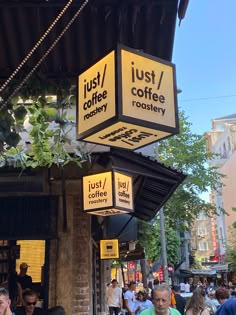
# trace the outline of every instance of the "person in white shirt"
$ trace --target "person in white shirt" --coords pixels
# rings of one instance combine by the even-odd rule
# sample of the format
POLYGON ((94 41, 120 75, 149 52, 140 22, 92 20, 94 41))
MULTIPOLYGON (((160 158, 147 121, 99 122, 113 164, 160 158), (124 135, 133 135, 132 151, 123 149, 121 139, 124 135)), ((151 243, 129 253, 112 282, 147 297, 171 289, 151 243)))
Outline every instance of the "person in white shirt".
POLYGON ((118 287, 118 283, 116 279, 113 279, 111 282, 111 286, 107 288, 107 290, 106 292, 109 310, 109 314, 112 315, 118 315, 120 311, 122 308, 122 289, 118 287))
POLYGON ((187 282, 185 285, 185 292, 188 293, 190 292, 190 284, 187 282))
POLYGON ((132 280, 129 284, 129 289, 125 292, 124 297, 124 302, 126 310, 126 315, 135 315, 135 293, 136 283, 133 281, 132 280))
POLYGON ((182 282, 178 285, 180 286, 180 291, 181 293, 185 292, 185 284, 186 283, 182 282))

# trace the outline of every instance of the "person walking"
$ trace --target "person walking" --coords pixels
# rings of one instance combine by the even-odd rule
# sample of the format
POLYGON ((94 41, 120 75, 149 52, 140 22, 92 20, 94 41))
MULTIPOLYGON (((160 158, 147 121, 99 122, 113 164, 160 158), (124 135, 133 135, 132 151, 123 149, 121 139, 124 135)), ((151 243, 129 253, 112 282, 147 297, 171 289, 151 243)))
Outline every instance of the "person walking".
POLYGON ((114 278, 111 282, 111 286, 107 288, 107 290, 106 292, 109 310, 109 314, 112 315, 118 315, 120 311, 122 308, 122 289, 118 287, 118 281, 115 279, 114 278))
POLYGON ((191 297, 186 306, 186 310, 185 315, 210 315, 210 313, 206 307, 205 298, 205 290, 201 287, 194 289, 193 293, 192 297, 191 297))
POLYGON ((171 291, 168 285, 164 283, 163 283, 154 289, 153 294, 153 306, 143 311, 142 311, 140 315, 181 315, 178 310, 173 308, 168 305, 170 305, 171 295, 171 291))
POLYGON ((128 289, 125 293, 124 296, 124 302, 126 311, 126 315, 135 315, 135 293, 136 283, 133 281, 132 280, 129 284, 128 289))
POLYGON ((185 298, 181 296, 180 291, 181 293, 181 289, 180 286, 174 285, 173 287, 173 291, 175 296, 176 304, 176 309, 182 314, 180 315, 184 315, 185 311, 186 302, 185 298))
POLYGON ((216 315, 236 315, 236 299, 229 299, 225 301, 217 310, 215 314, 216 315))
POLYGON ((146 309, 152 306, 152 302, 148 299, 148 295, 147 293, 143 291, 139 291, 137 294, 137 298, 135 304, 135 313, 136 315, 140 315, 141 312, 146 309))

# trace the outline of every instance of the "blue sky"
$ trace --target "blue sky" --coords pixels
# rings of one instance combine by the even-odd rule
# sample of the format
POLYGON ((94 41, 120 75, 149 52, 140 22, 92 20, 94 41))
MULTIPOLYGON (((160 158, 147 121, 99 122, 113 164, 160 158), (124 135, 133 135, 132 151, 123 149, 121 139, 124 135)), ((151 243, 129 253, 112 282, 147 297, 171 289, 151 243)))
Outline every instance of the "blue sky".
POLYGON ((189 0, 189 4, 185 19, 183 19, 180 26, 176 25, 175 41, 172 61, 176 64, 177 82, 177 87, 183 91, 178 97, 179 108, 185 110, 187 116, 192 124, 192 131, 201 134, 210 129, 212 119, 236 113, 236 11, 236 0, 230 0, 225 1, 218 0, 189 0))

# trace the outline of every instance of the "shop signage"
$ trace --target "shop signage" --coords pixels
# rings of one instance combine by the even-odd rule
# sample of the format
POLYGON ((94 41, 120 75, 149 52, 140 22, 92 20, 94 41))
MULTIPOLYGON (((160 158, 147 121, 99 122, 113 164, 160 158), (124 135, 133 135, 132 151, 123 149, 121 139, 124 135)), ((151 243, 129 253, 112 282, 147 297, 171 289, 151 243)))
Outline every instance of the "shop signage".
POLYGON ((110 240, 100 240, 100 258, 103 259, 112 259, 119 258, 119 248, 118 239, 114 239, 110 240))
POLYGON ((111 52, 87 70, 78 76, 78 96, 77 139, 90 142, 133 150, 157 141, 174 134, 177 134, 179 130, 178 123, 175 70, 175 66, 171 63, 122 45, 118 45, 117 49, 111 52))
POLYGON ((118 171, 112 170, 113 171, 106 172, 85 176, 83 178, 83 208, 86 213, 93 214, 103 216, 107 216, 126 213, 133 212, 133 194, 132 177, 118 171))

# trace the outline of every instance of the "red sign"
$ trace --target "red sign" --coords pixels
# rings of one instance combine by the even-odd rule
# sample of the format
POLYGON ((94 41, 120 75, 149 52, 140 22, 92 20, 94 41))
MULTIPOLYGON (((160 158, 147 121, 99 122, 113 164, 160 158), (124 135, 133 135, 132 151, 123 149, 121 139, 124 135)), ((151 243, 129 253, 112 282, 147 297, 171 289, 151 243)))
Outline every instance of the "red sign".
POLYGON ((135 262, 131 262, 133 261, 129 262, 128 263, 128 269, 130 270, 134 270, 135 268, 135 262))

